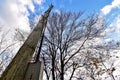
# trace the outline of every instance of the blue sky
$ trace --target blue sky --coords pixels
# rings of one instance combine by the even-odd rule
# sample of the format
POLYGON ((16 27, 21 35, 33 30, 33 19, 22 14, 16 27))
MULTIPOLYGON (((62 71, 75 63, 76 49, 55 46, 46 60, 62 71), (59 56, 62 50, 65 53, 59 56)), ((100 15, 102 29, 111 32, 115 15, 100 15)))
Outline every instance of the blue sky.
MULTIPOLYGON (((36 15, 39 15, 43 13, 48 8, 51 3, 54 5, 54 9, 51 11, 56 12, 60 10, 63 9, 66 11, 85 11, 85 14, 98 13, 102 15, 106 18, 107 22, 111 23, 110 24, 109 27, 106 31, 106 33, 110 33, 107 38, 113 39, 118 40, 120 39, 120 18, 120 0, 0 0, 0 27, 2 27, 4 31, 8 31, 6 30, 9 29, 14 30, 14 29, 18 28, 28 32, 31 30, 30 27, 30 21, 33 20, 37 20, 36 15), (4 26, 4 27, 1 26, 5 25, 4 26)), ((13 32, 15 31, 11 31, 13 32)))
MULTIPOLYGON (((120 41, 120 0, 0 0, 0 39, 3 39, 3 37, 7 38, 5 39, 6 43, 2 45, 6 48, 6 46, 10 45, 14 43, 16 43, 14 37, 17 28, 18 31, 18 29, 22 30, 26 33, 30 33, 31 31, 30 25, 31 25, 30 21, 32 20, 36 22, 38 21, 39 17, 40 16, 35 16, 41 14, 46 10, 47 10, 49 6, 52 3, 54 5, 54 9, 51 11, 55 12, 60 11, 58 10, 63 9, 67 11, 85 11, 85 15, 86 13, 87 15, 96 12, 94 13, 98 13, 101 15, 105 18, 106 18, 107 22, 109 22, 109 26, 105 31, 106 34, 107 32, 107 37, 106 35, 105 39, 101 39, 99 40, 103 42, 107 41, 106 42, 111 40, 120 41), (1 33, 6 33, 9 32, 7 36, 2 35, 1 33)), ((11 50, 16 50, 12 53, 16 53, 18 51, 19 47, 18 46, 20 45, 15 45, 14 49, 11 50)), ((9 56, 9 57, 11 56, 7 53, 9 56)), ((14 54, 9 53, 12 55, 14 54)))
MULTIPOLYGON (((77 11, 75 12, 81 11, 85 11, 85 13, 89 13, 87 14, 92 13, 96 12, 96 13, 100 11, 100 9, 104 7, 106 5, 111 4, 112 0, 47 0, 42 4, 43 5, 41 6, 45 8, 43 9, 44 10, 40 9, 41 5, 37 4, 35 4, 33 5, 37 8, 35 8, 35 12, 38 14, 41 14, 42 11, 46 10, 52 2, 53 6, 54 4, 54 10, 59 10, 63 9, 69 11, 77 11)), ((30 17, 30 19, 34 17, 35 16, 33 13, 32 14, 30 10, 29 10, 31 14, 29 17, 30 17)))
MULTIPOLYGON (((93 12, 94 10, 98 10, 101 9, 104 6, 111 3, 111 0, 59 0, 60 1, 56 0, 56 3, 54 2, 55 3, 55 7, 57 7, 60 8, 60 6, 63 6, 63 8, 67 9, 67 10, 71 10, 72 11, 86 10, 87 11, 93 12), (58 1, 58 2, 57 2, 58 1)), ((55 0, 54 0, 55 1, 55 0)))

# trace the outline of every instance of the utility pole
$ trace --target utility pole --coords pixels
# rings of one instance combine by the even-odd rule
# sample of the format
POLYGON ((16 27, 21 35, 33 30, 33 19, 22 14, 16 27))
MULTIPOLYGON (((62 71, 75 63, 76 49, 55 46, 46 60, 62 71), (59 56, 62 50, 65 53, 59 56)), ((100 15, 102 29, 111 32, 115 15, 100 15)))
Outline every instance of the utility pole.
MULTIPOLYGON (((53 5, 51 5, 48 10, 44 13, 38 23, 29 36, 22 46, 19 50, 15 57, 13 59, 10 63, 6 69, 3 73, 0 79, 1 80, 25 80, 26 78, 27 72, 29 72, 28 67, 29 69, 29 61, 31 60, 34 53, 36 47, 39 40, 41 40, 42 36, 41 38, 43 32, 45 29, 47 22, 47 18, 48 18, 52 8, 53 8, 53 5)), ((30 67, 30 69, 33 68, 35 69, 39 67, 39 71, 40 71, 41 67, 41 63, 38 62, 38 64, 37 62, 39 57, 38 57, 36 62, 38 65, 39 66, 34 67, 30 67)), ((29 80, 39 80, 41 79, 34 78, 33 75, 29 75, 31 76, 30 79, 26 79, 29 80)), ((40 72, 38 72, 39 73, 40 75, 40 72)))

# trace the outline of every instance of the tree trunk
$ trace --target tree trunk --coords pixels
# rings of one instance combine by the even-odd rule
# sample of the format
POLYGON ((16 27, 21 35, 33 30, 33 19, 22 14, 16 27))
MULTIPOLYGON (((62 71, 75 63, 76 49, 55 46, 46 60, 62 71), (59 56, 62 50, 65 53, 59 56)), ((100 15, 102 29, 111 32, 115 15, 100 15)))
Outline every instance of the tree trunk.
POLYGON ((41 34, 43 30, 44 27, 46 27, 47 21, 47 19, 51 10, 53 6, 51 5, 49 9, 42 15, 42 17, 37 25, 27 39, 23 45, 19 50, 17 54, 13 59, 6 69, 3 73, 0 79, 1 80, 24 80, 24 78, 26 70, 28 63, 31 59, 34 52, 39 39, 41 38, 41 34))
POLYGON ((53 57, 52 62, 52 80, 55 80, 55 65, 54 62, 55 64, 55 59, 53 57))
POLYGON ((61 80, 64 80, 64 67, 62 63, 61 66, 61 80))
POLYGON ((64 63, 63 58, 63 54, 61 52, 61 75, 60 73, 61 80, 64 80, 64 63))

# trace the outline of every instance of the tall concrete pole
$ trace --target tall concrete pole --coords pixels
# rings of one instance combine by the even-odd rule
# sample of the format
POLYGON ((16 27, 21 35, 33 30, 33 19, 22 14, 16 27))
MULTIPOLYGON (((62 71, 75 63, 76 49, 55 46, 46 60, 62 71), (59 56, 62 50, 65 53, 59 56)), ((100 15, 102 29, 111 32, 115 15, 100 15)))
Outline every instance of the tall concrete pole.
POLYGON ((45 26, 46 28, 47 21, 48 15, 49 17, 50 12, 53 7, 53 5, 51 5, 47 11, 43 14, 41 19, 39 21, 37 25, 33 30, 27 39, 19 50, 18 52, 11 62, 3 73, 0 79, 1 80, 24 80, 25 75, 28 63, 31 59, 33 55, 38 42, 40 40, 42 32, 44 28, 45 26))

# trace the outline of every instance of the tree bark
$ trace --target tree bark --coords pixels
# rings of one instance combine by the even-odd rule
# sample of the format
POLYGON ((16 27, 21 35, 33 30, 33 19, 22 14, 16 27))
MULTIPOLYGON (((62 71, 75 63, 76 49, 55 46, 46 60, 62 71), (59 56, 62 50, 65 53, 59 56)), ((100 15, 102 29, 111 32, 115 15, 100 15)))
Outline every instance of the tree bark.
POLYGON ((37 44, 41 36, 41 34, 43 30, 44 27, 46 27, 47 19, 51 10, 53 6, 51 5, 49 9, 43 14, 41 20, 40 18, 39 22, 32 32, 27 39, 23 45, 19 50, 17 54, 13 59, 6 69, 3 73, 0 79, 1 80, 24 80, 24 78, 26 70, 28 63, 31 59, 34 52, 37 44))

